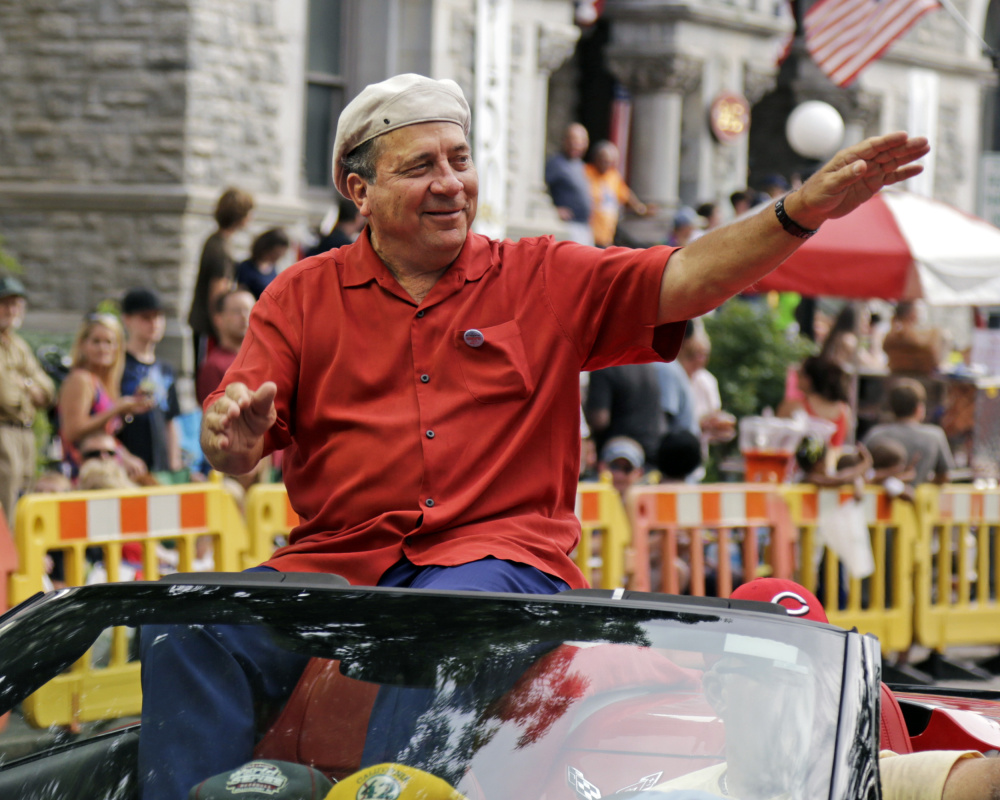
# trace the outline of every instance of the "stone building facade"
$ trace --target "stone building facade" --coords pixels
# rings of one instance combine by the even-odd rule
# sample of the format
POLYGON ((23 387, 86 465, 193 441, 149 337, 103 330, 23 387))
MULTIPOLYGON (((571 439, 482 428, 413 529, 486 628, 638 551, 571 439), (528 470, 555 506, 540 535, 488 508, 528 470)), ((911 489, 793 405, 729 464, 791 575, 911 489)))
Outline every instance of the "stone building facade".
MULTIPOLYGON (((254 234, 276 225, 286 226, 296 240, 305 241, 336 200, 326 180, 328 160, 318 166, 319 181, 309 181, 310 158, 327 159, 338 109, 366 84, 406 70, 458 80, 473 103, 485 89, 476 85, 477 30, 499 0, 34 0, 30 3, 0 2, 0 232, 5 250, 22 264, 31 297, 28 327, 73 333, 83 312, 137 284, 158 289, 170 308, 164 354, 182 370, 189 369, 186 320, 202 242, 214 228, 212 213, 217 196, 229 185, 250 191, 257 201, 251 225, 233 242, 236 255, 246 254, 254 234), (317 73, 335 50, 342 65, 330 81, 317 73), (317 114, 310 92, 319 87, 331 104, 317 114)), ((570 56, 576 39, 571 0, 513 0, 506 41, 511 53, 502 66, 504 141, 491 145, 504 164, 503 193, 509 199, 499 216, 505 229, 531 233, 545 228, 545 211, 555 221, 542 181, 548 74, 570 56)))

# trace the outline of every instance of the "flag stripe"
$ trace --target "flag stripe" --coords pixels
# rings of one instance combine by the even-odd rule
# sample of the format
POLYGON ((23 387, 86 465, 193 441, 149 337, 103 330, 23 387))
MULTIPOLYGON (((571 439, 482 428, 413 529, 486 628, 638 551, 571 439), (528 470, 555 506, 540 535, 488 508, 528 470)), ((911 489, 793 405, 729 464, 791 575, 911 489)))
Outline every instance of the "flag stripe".
POLYGON ((865 48, 847 61, 835 71, 834 82, 850 81, 869 63, 880 58, 896 39, 901 36, 924 14, 934 9, 930 8, 914 9, 904 17, 897 19, 894 24, 884 30, 865 48))
POLYGON ((941 7, 939 0, 819 0, 804 16, 806 47, 814 61, 833 82, 842 87, 849 85, 866 66, 881 57, 894 41, 905 34, 910 27, 925 14, 941 7))

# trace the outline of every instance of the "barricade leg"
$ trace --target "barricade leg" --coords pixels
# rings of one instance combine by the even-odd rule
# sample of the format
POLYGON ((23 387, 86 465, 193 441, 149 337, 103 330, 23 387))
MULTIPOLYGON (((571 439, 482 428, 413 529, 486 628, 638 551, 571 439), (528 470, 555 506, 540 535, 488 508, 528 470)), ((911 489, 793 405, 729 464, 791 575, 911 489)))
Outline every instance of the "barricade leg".
POLYGON ((733 586, 732 561, 732 544, 729 529, 722 528, 717 533, 717 560, 715 586, 715 597, 728 597, 732 590, 733 586))

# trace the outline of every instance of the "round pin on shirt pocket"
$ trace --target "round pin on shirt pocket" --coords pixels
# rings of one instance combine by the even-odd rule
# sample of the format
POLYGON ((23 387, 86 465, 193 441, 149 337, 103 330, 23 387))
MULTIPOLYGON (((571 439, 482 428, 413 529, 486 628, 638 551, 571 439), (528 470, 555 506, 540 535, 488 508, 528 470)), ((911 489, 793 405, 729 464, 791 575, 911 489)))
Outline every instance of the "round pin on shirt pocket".
POLYGON ((453 341, 459 363, 467 388, 477 401, 488 404, 525 399, 533 392, 534 384, 519 327, 515 319, 499 325, 487 327, 470 327, 455 331, 453 341))

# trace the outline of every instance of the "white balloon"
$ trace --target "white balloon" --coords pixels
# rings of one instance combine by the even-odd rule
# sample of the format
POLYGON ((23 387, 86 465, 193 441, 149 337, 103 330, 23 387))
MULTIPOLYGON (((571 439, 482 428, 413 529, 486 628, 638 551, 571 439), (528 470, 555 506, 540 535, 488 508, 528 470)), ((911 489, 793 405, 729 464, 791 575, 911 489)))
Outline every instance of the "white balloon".
POLYGON ((844 121, 838 111, 828 103, 816 100, 809 100, 800 104, 791 112, 786 123, 786 138, 794 151, 805 158, 824 159, 832 155, 842 144, 845 131, 844 121))

